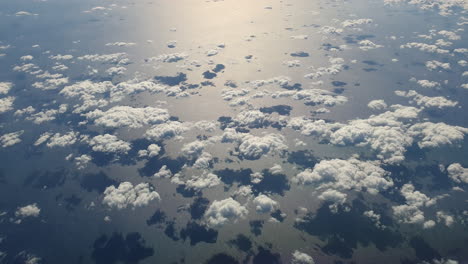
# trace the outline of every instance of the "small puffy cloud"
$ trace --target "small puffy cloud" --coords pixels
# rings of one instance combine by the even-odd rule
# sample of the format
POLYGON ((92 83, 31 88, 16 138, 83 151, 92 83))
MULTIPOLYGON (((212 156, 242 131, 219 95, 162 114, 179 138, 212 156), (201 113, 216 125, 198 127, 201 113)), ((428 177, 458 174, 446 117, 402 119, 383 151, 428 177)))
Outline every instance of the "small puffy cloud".
POLYGON ((182 154, 186 157, 190 159, 195 159, 201 155, 205 147, 206 143, 202 141, 196 140, 198 141, 191 142, 184 145, 181 150, 182 154))
POLYGON ((432 71, 435 70, 444 69, 442 70, 447 70, 451 69, 451 67, 450 63, 446 63, 435 60, 430 60, 432 61, 427 61, 425 64, 426 68, 432 71))
POLYGON ((448 125, 444 123, 437 123, 425 122, 423 123, 418 123, 410 127, 408 131, 409 134, 414 137, 418 140, 418 146, 421 148, 429 148, 438 147, 446 145, 452 145, 461 143, 464 138, 464 134, 468 133, 468 129, 463 127, 455 126, 448 125))
POLYGON ((353 20, 346 20, 341 23, 344 28, 349 28, 356 27, 360 25, 363 25, 372 23, 374 21, 371 19, 355 19, 353 20))
POLYGON ((207 188, 211 188, 221 184, 221 180, 218 177, 218 176, 212 173, 208 173, 204 172, 203 174, 198 176, 194 176, 190 179, 185 182, 186 189, 190 189, 198 191, 200 191, 207 188))
POLYGON ((122 182, 117 189, 115 186, 110 186, 105 189, 104 194, 103 203, 111 208, 122 209, 129 207, 133 208, 147 206, 152 200, 160 200, 159 194, 147 183, 141 183, 137 185, 133 186, 130 182, 122 182))
POLYGON ((38 207, 36 203, 25 206, 17 208, 16 213, 15 211, 15 216, 19 218, 34 217, 38 217, 40 213, 41 209, 38 207))
POLYGON ((137 43, 129 42, 114 42, 112 43, 107 43, 106 46, 110 46, 125 47, 135 46, 136 44, 137 43))
POLYGON ((93 151, 99 152, 114 153, 126 153, 131 149, 131 145, 127 142, 119 139, 116 136, 108 134, 104 134, 106 135, 99 135, 94 137, 89 141, 89 145, 91 146, 93 151))
POLYGON ((156 178, 171 178, 173 174, 172 173, 167 167, 167 165, 163 165, 158 172, 153 175, 156 178))
POLYGON ((446 213, 442 211, 439 211, 436 213, 437 221, 440 222, 444 223, 447 227, 451 227, 453 225, 454 221, 454 220, 453 216, 449 215, 446 213))
POLYGON ((181 122, 175 121, 171 121, 164 123, 152 126, 152 127, 145 132, 145 137, 150 140, 159 141, 159 140, 168 139, 181 136, 183 133, 189 130, 189 126, 181 122))
POLYGON ((432 199, 424 194, 420 192, 415 190, 415 187, 411 184, 406 184, 402 186, 400 191, 403 196, 406 200, 406 204, 395 206, 392 207, 394 216, 398 221, 403 223, 418 224, 424 224, 425 217, 423 212, 420 208, 431 206, 436 203, 437 199, 432 199))
POLYGON ((147 148, 146 150, 140 150, 138 153, 140 157, 150 157, 148 158, 154 157, 158 155, 161 149, 157 144, 150 144, 147 148))
POLYGON ((0 95, 5 94, 6 94, 10 91, 13 86, 14 85, 10 82, 0 82, 0 95))
POLYGON ((180 61, 185 59, 189 56, 187 54, 183 53, 172 53, 170 54, 162 54, 156 57, 154 57, 146 59, 146 61, 152 62, 153 61, 167 63, 172 63, 180 61))
POLYGON ((85 169, 90 161, 92 160, 92 157, 88 155, 85 154, 74 158, 74 161, 77 168, 79 170, 85 169))
POLYGON ((279 134, 269 134, 259 137, 248 134, 244 135, 241 135, 239 148, 238 146, 240 155, 245 158, 251 160, 256 160, 269 153, 282 152, 286 151, 288 147, 285 143, 285 137, 279 134))
POLYGON ((48 140, 50 141, 46 144, 48 148, 57 147, 64 147, 69 146, 75 144, 78 140, 79 133, 73 131, 63 134, 60 133, 56 133, 52 135, 47 135, 50 137, 46 138, 47 134, 42 135, 34 145, 38 145, 42 144, 42 140, 46 141, 48 140))
POLYGON ((315 262, 311 256, 305 253, 304 253, 297 250, 293 252, 292 257, 291 264, 315 264, 315 262))
POLYGON ((13 109, 13 102, 15 101, 15 97, 10 96, 8 97, 0 98, 0 114, 4 113, 13 109))
POLYGON ((375 43, 369 40, 363 40, 359 42, 359 47, 360 49, 365 51, 374 49, 384 47, 381 45, 375 44, 375 43))
POLYGON ((353 158, 348 160, 335 159, 327 160, 323 160, 316 164, 313 169, 307 169, 297 174, 294 180, 300 184, 314 184, 320 189, 333 189, 345 191, 348 190, 353 190, 360 191, 365 189, 369 193, 374 194, 387 189, 393 186, 393 181, 389 178, 387 178, 389 172, 387 172, 374 163, 366 161, 361 161, 353 158))
POLYGON ((248 210, 238 202, 231 198, 225 199, 220 201, 216 200, 212 203, 206 211, 204 217, 207 225, 211 227, 220 227, 229 222, 234 222, 238 220, 246 217, 248 213, 248 210))
POLYGON ((78 60, 96 62, 106 63, 113 64, 117 64, 124 65, 129 64, 129 61, 127 57, 127 53, 114 53, 112 54, 101 54, 103 55, 97 54, 92 54, 81 56, 77 58, 78 60))
POLYGON ((16 13, 15 12, 15 16, 37 16, 38 14, 31 13, 27 11, 20 11, 16 13))
POLYGON ((0 146, 4 148, 9 147, 21 142, 21 140, 20 136, 25 132, 23 131, 18 131, 16 132, 8 133, 1 136, 0 137, 0 146))
POLYGON ((384 100, 373 100, 368 103, 368 107, 371 109, 376 110, 383 110, 387 108, 387 105, 384 100))
POLYGON ((331 189, 325 191, 317 197, 320 199, 326 201, 331 202, 334 204, 342 204, 346 202, 347 195, 346 194, 336 190, 331 189))
POLYGON ((395 91, 395 94, 399 96, 410 98, 419 106, 421 106, 427 108, 433 108, 442 109, 451 107, 455 107, 458 103, 457 101, 453 101, 445 98, 446 97, 439 96, 431 97, 420 94, 413 90, 411 90, 407 92, 401 91, 395 91))
POLYGON ((460 165, 462 164, 457 163, 453 163, 447 167, 447 172, 449 177, 454 181, 458 183, 468 183, 468 168, 465 168, 460 165))
POLYGON ((274 211, 278 206, 278 203, 266 195, 260 194, 260 195, 254 198, 253 203, 257 212, 262 213, 270 213, 274 211))

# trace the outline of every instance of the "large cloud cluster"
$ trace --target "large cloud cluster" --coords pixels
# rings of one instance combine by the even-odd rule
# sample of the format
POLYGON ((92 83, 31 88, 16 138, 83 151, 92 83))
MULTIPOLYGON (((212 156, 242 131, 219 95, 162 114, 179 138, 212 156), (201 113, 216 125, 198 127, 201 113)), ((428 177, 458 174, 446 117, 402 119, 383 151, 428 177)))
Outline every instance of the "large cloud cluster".
POLYGON ((160 200, 159 194, 147 183, 141 183, 134 186, 131 182, 122 182, 117 189, 115 186, 110 186, 105 189, 104 194, 103 203, 111 208, 123 209, 129 207, 135 208, 144 206, 148 205, 151 201, 156 200, 160 200))
POLYGON ((164 109, 153 107, 135 108, 127 106, 115 106, 106 111, 95 110, 86 114, 87 118, 94 121, 95 124, 107 127, 116 128, 122 127, 139 128, 146 125, 150 125, 163 123, 167 121, 170 116, 167 110, 168 109, 164 109))
POLYGON ((105 135, 99 135, 94 137, 89 141, 89 145, 91 146, 93 151, 99 152, 114 153, 126 153, 131 149, 131 145, 127 142, 119 139, 116 136, 108 134, 103 134, 105 135))
POLYGON ((212 203, 206 211, 204 217, 207 225, 211 227, 220 227, 229 222, 234 222, 238 220, 246 217, 248 213, 248 210, 238 202, 231 198, 225 199, 220 201, 216 200, 212 203))
POLYGON ((323 160, 315 165, 312 169, 306 169, 295 176, 294 181, 299 184, 312 185, 318 190, 322 190, 321 199, 331 201, 335 203, 344 203, 347 195, 343 192, 351 190, 360 191, 365 190, 372 194, 376 194, 393 186, 393 182, 388 176, 390 174, 373 162, 362 161, 352 158, 348 160, 335 159, 327 160, 323 160))

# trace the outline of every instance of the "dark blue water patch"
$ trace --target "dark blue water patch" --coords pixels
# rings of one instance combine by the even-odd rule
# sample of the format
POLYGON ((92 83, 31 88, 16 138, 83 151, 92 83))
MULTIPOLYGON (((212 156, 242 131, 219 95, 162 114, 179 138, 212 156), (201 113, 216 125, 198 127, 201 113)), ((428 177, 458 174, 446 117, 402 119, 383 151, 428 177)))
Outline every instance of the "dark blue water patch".
POLYGON ((41 189, 45 187, 49 188, 55 188, 61 186, 65 183, 67 176, 72 174, 65 168, 58 168, 53 170, 37 170, 33 172, 24 180, 23 185, 41 189))
POLYGON ((373 72, 378 71, 378 69, 374 68, 363 68, 362 70, 366 72, 373 72))
POLYGON ((262 107, 259 109, 261 112, 270 114, 274 113, 278 113, 279 115, 288 116, 289 116, 291 111, 292 111, 292 107, 288 105, 274 105, 276 106, 266 107, 262 107))
POLYGON ((212 79, 218 76, 217 75, 217 74, 213 72, 209 71, 205 71, 204 73, 203 71, 203 77, 206 79, 212 79))
POLYGON ((260 246, 259 245, 258 252, 253 258, 252 264, 280 264, 282 263, 280 254, 279 253, 275 253, 271 251, 260 246))
POLYGON ((290 190, 290 186, 288 178, 285 174, 278 173, 280 174, 273 174, 267 169, 262 170, 263 178, 259 183, 252 185, 252 192, 256 195, 263 193, 277 194, 283 196, 284 196, 284 192, 290 190))
POLYGON ((426 242, 423 238, 419 237, 414 237, 409 241, 410 246, 414 249, 416 256, 419 260, 427 261, 431 261, 435 259, 440 259, 441 257, 439 253, 426 242))
POLYGON ((209 264, 239 264, 239 262, 233 257, 225 253, 218 253, 213 256, 204 263, 209 264))
POLYGON ((74 194, 70 196, 65 198, 64 200, 66 204, 65 207, 68 211, 73 211, 77 206, 81 204, 82 200, 82 199, 74 194))
POLYGON ((112 185, 117 186, 118 182, 111 178, 105 173, 101 171, 97 173, 89 173, 82 176, 80 184, 81 187, 89 192, 93 191, 97 191, 99 193, 103 193, 106 188, 112 185))
POLYGON ((166 215, 162 210, 158 209, 146 222, 147 225, 149 226, 153 225, 157 225, 159 226, 165 223, 166 219, 166 215))
POLYGON ((187 81, 187 75, 184 73, 179 72, 177 75, 173 76, 155 76, 154 79, 163 84, 170 86, 175 86, 180 84, 183 82, 187 81))
POLYGON ((190 206, 189 211, 193 220, 196 220, 201 219, 209 205, 209 200, 203 197, 198 197, 196 198, 195 198, 193 203, 190 206))
POLYGON ((180 237, 185 241, 186 239, 190 239, 190 245, 194 246, 198 243, 203 242, 211 244, 216 243, 218 234, 218 231, 212 229, 200 224, 193 221, 190 221, 180 232, 180 237))
POLYGON ((111 264, 118 263, 133 264, 138 263, 146 258, 154 255, 154 250, 150 247, 146 247, 146 241, 142 238, 140 234, 135 232, 127 234, 125 237, 120 233, 113 233, 111 237, 103 235, 94 241, 92 257, 96 264, 111 264))
POLYGON ((234 247, 243 252, 247 252, 251 251, 253 245, 251 240, 246 235, 242 234, 238 234, 234 239, 230 240, 227 242, 229 245, 234 247))
POLYGON ((251 220, 253 221, 249 221, 250 231, 250 232, 256 236, 257 236, 261 235, 263 227, 264 221, 262 220, 251 220))
POLYGON ((303 168, 312 168, 318 163, 318 159, 314 156, 312 151, 306 150, 302 150, 298 151, 288 152, 288 156, 287 160, 289 163, 298 165, 303 168))
POLYGON ((253 57, 253 55, 246 55, 244 58, 248 60, 252 59, 253 57))
POLYGON ((302 84, 298 83, 289 84, 287 83, 280 86, 280 87, 287 90, 298 90, 296 91, 302 90, 302 84))
POLYGON ((304 217, 302 221, 294 223, 294 227, 307 233, 314 236, 318 236, 322 240, 327 241, 327 243, 322 249, 323 252, 330 255, 337 255, 343 258, 351 258, 355 249, 360 245, 366 247, 372 244, 379 250, 383 251, 390 247, 396 247, 404 241, 402 235, 394 231, 389 226, 383 229, 376 226, 370 218, 366 217, 363 213, 369 209, 361 200, 355 199, 352 203, 351 208, 349 211, 339 207, 337 212, 332 212, 329 207, 330 203, 325 203, 319 208, 315 214, 309 213, 304 217))
POLYGON ((308 57, 310 56, 309 53, 302 51, 296 51, 298 52, 293 52, 289 54, 293 57, 308 57))
POLYGON ((150 177, 152 176, 160 170, 162 166, 166 165, 169 170, 174 174, 179 172, 184 165, 186 164, 187 160, 183 157, 179 157, 175 159, 172 159, 168 157, 164 157, 160 158, 155 157, 148 160, 145 164, 143 168, 138 169, 138 171, 141 176, 150 177))
POLYGON ((213 72, 218 73, 222 71, 226 68, 225 65, 221 64, 217 64, 215 67, 215 68, 212 69, 213 72))
POLYGON ((273 212, 270 214, 271 216, 272 217, 280 222, 283 222, 286 218, 283 214, 281 210, 279 209, 277 209, 277 210, 273 212))

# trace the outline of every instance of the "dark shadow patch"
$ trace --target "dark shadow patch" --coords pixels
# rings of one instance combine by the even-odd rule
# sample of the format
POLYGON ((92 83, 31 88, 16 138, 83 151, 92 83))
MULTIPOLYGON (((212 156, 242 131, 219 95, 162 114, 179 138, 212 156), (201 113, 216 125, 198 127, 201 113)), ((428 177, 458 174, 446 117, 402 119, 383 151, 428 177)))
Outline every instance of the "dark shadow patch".
POLYGON ((73 195, 64 199, 64 200, 66 203, 66 208, 68 211, 72 211, 73 210, 81 203, 82 199, 73 194, 73 195))
POLYGON ((167 225, 164 231, 164 234, 170 238, 174 241, 178 241, 180 239, 177 234, 177 230, 175 226, 175 222, 173 221, 169 221, 168 220, 167 225))
POLYGON ((180 237, 185 241, 188 237, 190 240, 190 245, 195 245, 198 243, 203 242, 212 244, 217 242, 218 231, 215 230, 202 225, 192 221, 190 222, 189 222, 185 228, 180 231, 180 237))
POLYGON ((278 208, 275 212, 271 213, 271 217, 272 217, 279 221, 279 222, 283 222, 286 217, 284 216, 283 215, 282 211, 279 209, 278 208))
POLYGON ((230 186, 234 183, 238 183, 241 185, 249 185, 250 183, 250 174, 252 174, 252 170, 250 169, 245 169, 235 170, 229 169, 226 169, 222 170, 214 171, 213 173, 219 177, 226 185, 230 186))
POLYGON ((267 169, 263 169, 262 173, 264 177, 260 182, 252 186, 252 190, 255 195, 262 193, 271 193, 278 194, 282 196, 284 195, 284 192, 290 189, 290 185, 288 179, 288 177, 284 174, 273 174, 267 169))
POLYGON ((192 219, 196 220, 197 219, 201 219, 209 205, 209 200, 203 197, 197 197, 191 205, 189 209, 192 219))
POLYGON ((298 165, 302 167, 303 168, 310 168, 314 167, 317 162, 318 164, 318 161, 313 155, 311 151, 301 150, 299 151, 289 152, 289 154, 287 160, 290 163, 298 165))
POLYGON ((239 264, 239 262, 233 257, 224 253, 219 253, 213 256, 204 263, 208 264, 239 264))
POLYGON ((260 246, 258 249, 258 253, 253 257, 253 259, 252 263, 255 264, 280 264, 282 263, 280 254, 278 253, 272 253, 271 251, 260 246))
POLYGON ((225 69, 226 67, 222 64, 217 64, 213 70, 212 70, 213 72, 218 73, 225 69))
POLYGON ((267 107, 263 107, 259 109, 261 112, 270 114, 275 113, 279 113, 277 114, 282 115, 289 116, 292 109, 292 107, 288 105, 274 105, 276 106, 267 107))
POLYGON ((239 250, 245 252, 249 252, 252 248, 252 241, 246 236, 242 234, 238 234, 235 239, 228 241, 228 244, 235 247, 239 250))
POLYGON ((337 255, 343 258, 351 258, 354 251, 359 245, 366 247, 373 243, 381 252, 389 247, 395 247, 400 244, 403 240, 401 235, 393 231, 388 226, 384 229, 379 228, 367 217, 362 214, 369 209, 359 199, 355 199, 352 203, 351 210, 348 211, 341 208, 335 213, 329 209, 329 203, 325 203, 317 210, 316 214, 308 213, 301 222, 296 222, 294 226, 303 231, 327 241, 327 244, 321 249, 327 254, 337 255))
POLYGON ((203 71, 203 77, 206 79, 212 79, 218 76, 217 75, 217 74, 213 72, 209 71, 205 71, 204 73, 203 71))
POLYGON ((154 79, 163 84, 171 86, 175 86, 178 85, 183 82, 187 81, 187 75, 184 73, 179 72, 176 76, 155 76, 154 79))
POLYGON ((347 84, 346 82, 338 81, 333 81, 331 82, 333 86, 338 87, 342 87, 347 85, 347 84))
POLYGON ((95 173, 95 174, 92 173, 86 174, 82 177, 81 181, 80 186, 89 192, 90 192, 94 190, 100 193, 104 192, 104 191, 107 187, 112 185, 117 186, 118 182, 108 177, 104 172, 100 171, 99 173, 95 173))
POLYGON ((139 262, 144 259, 154 255, 154 250, 150 247, 145 247, 145 241, 139 233, 128 233, 125 238, 119 233, 114 233, 109 239, 105 234, 95 241, 93 247, 92 257, 97 264, 106 264, 123 263, 134 264, 139 262))
POLYGON ((265 221, 259 220, 251 220, 253 221, 249 221, 250 231, 256 236, 257 236, 261 235, 264 222, 265 221))
POLYGON ((434 259, 440 259, 441 257, 439 253, 420 237, 413 237, 410 241, 410 245, 415 251, 417 258, 421 260, 427 261, 431 261, 434 259))
POLYGON ((39 188, 41 189, 46 187, 47 189, 58 187, 63 185, 69 173, 69 171, 63 168, 58 168, 60 169, 42 171, 40 170, 35 171, 28 176, 23 183, 24 186, 30 186, 34 188, 39 188))
POLYGON ((180 194, 184 197, 188 198, 196 196, 201 194, 201 192, 194 189, 191 189, 187 188, 185 184, 181 184, 176 187, 176 192, 180 194))
POLYGON ((166 165, 167 167, 173 174, 178 173, 185 164, 187 160, 186 159, 182 157, 178 157, 177 159, 171 159, 167 157, 158 158, 156 157, 148 160, 145 164, 143 168, 138 169, 140 175, 143 176, 150 177, 152 176, 160 170, 162 166, 166 165))
POLYGON ((363 68, 364 71, 369 72, 374 72, 378 70, 379 69, 373 68, 363 68))
POLYGON ((146 222, 148 226, 154 225, 158 225, 158 226, 162 225, 165 222, 166 218, 166 214, 162 211, 158 209, 146 222))
POLYGON ((293 52, 289 54, 293 57, 308 57, 310 56, 309 53, 302 51, 296 51, 298 52, 293 52))

